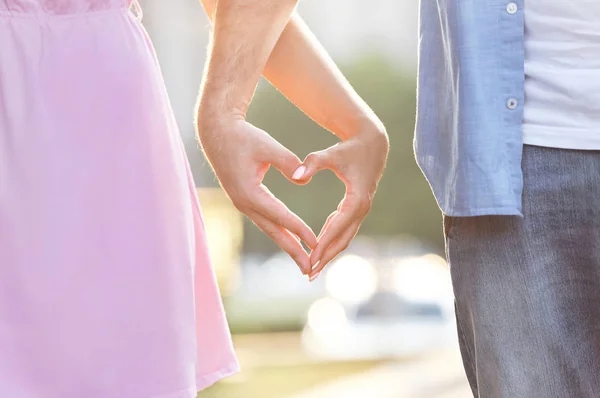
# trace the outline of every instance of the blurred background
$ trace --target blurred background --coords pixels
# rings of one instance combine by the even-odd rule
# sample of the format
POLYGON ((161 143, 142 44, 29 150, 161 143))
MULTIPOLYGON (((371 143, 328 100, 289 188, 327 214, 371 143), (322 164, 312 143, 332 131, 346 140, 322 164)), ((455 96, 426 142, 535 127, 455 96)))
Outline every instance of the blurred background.
MULTIPOLYGON (((293 262, 253 225, 238 213, 223 194, 194 137, 193 110, 204 65, 210 25, 198 0, 142 0, 144 23, 154 43, 191 164, 204 214, 210 248, 243 372, 224 381, 199 394, 199 398, 365 398, 465 398, 470 396, 461 365, 456 340, 449 270, 444 259, 441 216, 425 180, 414 161, 412 145, 415 108, 417 21, 417 0, 350 1, 346 0, 302 0, 298 10, 362 97, 370 104, 387 128, 391 143, 389 162, 370 213, 353 245, 314 282, 310 284, 293 262)), ((249 109, 249 120, 272 135, 301 157, 336 143, 335 137, 302 114, 264 80, 249 109)), ((307 187, 297 187, 277 173, 269 172, 264 184, 318 233, 327 216, 335 209, 345 191, 333 173, 320 172, 307 187)))

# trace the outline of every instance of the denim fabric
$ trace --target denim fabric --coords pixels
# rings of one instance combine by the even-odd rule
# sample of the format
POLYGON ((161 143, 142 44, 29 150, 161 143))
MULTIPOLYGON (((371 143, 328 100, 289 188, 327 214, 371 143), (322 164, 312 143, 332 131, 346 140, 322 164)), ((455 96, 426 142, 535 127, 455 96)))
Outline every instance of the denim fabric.
POLYGON ((581 151, 525 146, 522 165, 524 175, 523 218, 511 216, 445 217, 446 247, 454 287, 460 343, 466 372, 475 396, 489 398, 581 398, 600 397, 600 151, 581 151))
POLYGON ((522 175, 521 167, 523 106, 524 102, 524 0, 420 0, 419 53, 416 130, 414 143, 416 159, 432 188, 441 210, 447 215, 459 216, 490 215, 494 214, 521 215, 522 175))

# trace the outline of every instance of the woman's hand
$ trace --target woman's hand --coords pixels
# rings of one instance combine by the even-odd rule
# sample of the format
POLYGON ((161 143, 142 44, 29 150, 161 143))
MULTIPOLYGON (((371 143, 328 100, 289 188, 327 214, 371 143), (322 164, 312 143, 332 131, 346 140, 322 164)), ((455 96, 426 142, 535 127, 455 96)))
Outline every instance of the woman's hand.
POLYGON ((296 215, 271 193, 262 181, 271 164, 292 182, 293 173, 303 164, 298 157, 265 132, 240 118, 224 122, 218 122, 200 118, 198 125, 198 134, 205 154, 212 166, 222 186, 238 210, 245 214, 264 232, 269 236, 286 252, 293 258, 304 274, 310 273, 310 260, 299 239, 305 242, 308 247, 314 248, 317 242, 314 232, 296 215))
POLYGON ((325 150, 311 153, 306 158, 303 164, 297 171, 295 176, 299 183, 306 183, 321 169, 331 169, 346 186, 346 193, 336 210, 327 219, 317 239, 317 244, 310 256, 312 269, 309 274, 310 281, 316 279, 325 266, 346 248, 357 233, 364 218, 371 208, 374 195, 386 164, 389 147, 388 137, 383 128, 372 128, 354 136, 325 150))

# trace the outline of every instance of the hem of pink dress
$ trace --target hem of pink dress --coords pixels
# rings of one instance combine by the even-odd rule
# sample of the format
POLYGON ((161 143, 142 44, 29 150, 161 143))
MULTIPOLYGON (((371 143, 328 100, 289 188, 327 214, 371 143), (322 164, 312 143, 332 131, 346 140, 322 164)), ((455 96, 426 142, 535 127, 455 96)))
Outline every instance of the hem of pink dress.
POLYGON ((227 377, 229 377, 239 373, 240 369, 238 362, 234 362, 217 371, 206 375, 198 376, 195 385, 186 389, 164 395, 154 396, 151 398, 195 398, 199 391, 209 387, 219 381, 227 377))
POLYGON ((240 372, 240 368, 238 362, 234 361, 217 371, 212 373, 196 377, 196 388, 198 392, 204 389, 209 387, 219 381, 223 379, 234 375, 240 372))

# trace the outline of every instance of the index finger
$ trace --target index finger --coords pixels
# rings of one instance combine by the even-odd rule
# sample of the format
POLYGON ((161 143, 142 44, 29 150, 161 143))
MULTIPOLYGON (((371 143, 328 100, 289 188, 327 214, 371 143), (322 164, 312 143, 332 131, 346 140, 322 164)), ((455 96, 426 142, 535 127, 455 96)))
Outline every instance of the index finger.
POLYGON ((311 266, 315 266, 320 261, 324 251, 346 231, 355 222, 361 220, 360 213, 357 209, 342 205, 339 210, 328 222, 319 236, 317 245, 311 254, 311 266))
POLYGON ((282 202, 271 193, 266 186, 261 184, 260 191, 251 203, 252 210, 262 215, 276 224, 281 226, 299 237, 305 242, 308 247, 312 249, 317 246, 317 240, 315 235, 311 228, 299 217, 294 213, 282 202))
POLYGON ((249 212, 248 217, 283 250, 294 260, 301 270, 303 274, 308 274, 310 271, 310 262, 308 254, 305 251, 301 244, 292 233, 263 216, 254 212, 249 212))
POLYGON ((319 261, 318 265, 312 267, 309 276, 310 281, 314 280, 318 276, 325 266, 326 266, 342 252, 348 247, 351 241, 356 235, 360 227, 361 222, 358 220, 353 223, 342 233, 340 237, 333 242, 324 252, 319 261))

